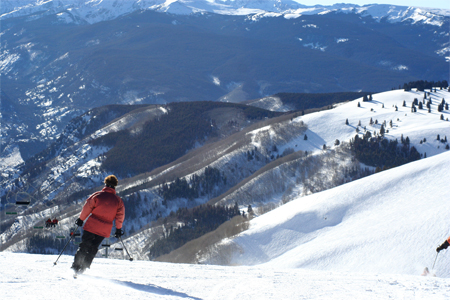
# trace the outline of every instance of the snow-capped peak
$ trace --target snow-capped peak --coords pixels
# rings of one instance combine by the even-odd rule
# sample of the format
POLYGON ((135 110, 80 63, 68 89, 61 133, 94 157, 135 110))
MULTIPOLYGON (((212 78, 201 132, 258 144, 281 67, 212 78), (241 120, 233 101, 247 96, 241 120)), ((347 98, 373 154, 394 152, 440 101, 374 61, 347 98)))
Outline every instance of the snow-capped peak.
POLYGON ((59 18, 66 22, 73 22, 73 20, 81 20, 88 23, 96 23, 102 21, 114 19, 120 16, 139 10, 152 10, 165 13, 176 14, 212 13, 228 15, 246 15, 257 14, 271 16, 275 13, 289 17, 305 14, 309 15, 330 13, 331 12, 356 13, 366 16, 371 16, 377 20, 385 19, 391 22, 400 22, 408 20, 414 23, 421 22, 441 27, 443 18, 450 16, 450 10, 374 4, 361 6, 353 4, 336 4, 329 6, 316 5, 312 6, 306 6, 292 0, 114 0, 93 0, 89 1, 77 0, 58 1, 54 0, 3 0, 0 10, 0 19, 23 16, 39 13, 44 15, 49 14, 62 14, 59 18), (68 13, 73 17, 66 17, 68 13))

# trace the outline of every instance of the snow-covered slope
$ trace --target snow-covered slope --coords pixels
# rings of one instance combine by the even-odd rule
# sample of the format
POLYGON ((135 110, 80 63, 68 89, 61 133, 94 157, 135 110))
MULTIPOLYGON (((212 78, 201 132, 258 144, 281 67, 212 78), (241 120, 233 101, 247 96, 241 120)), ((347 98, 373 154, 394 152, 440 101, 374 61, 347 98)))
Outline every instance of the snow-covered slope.
POLYGON ((327 272, 300 269, 290 269, 259 267, 230 267, 160 263, 144 261, 112 260, 96 258, 89 271, 74 280, 69 269, 74 257, 62 255, 57 265, 53 267, 53 262, 58 258, 54 255, 41 255, 0 253, 0 264, 2 268, 0 275, 2 299, 30 299, 37 300, 53 298, 58 299, 104 299, 119 300, 162 299, 166 300, 185 299, 205 300, 262 299, 369 299, 448 299, 450 295, 450 279, 416 276, 361 273, 327 272))
POLYGON ((415 113, 411 113, 411 105, 415 98, 422 99, 425 92, 396 90, 373 95, 373 101, 363 102, 361 98, 339 105, 334 109, 317 112, 296 118, 293 122, 302 122, 309 128, 304 132, 285 141, 275 142, 277 135, 278 125, 260 128, 249 133, 252 138, 252 144, 259 149, 261 148, 260 140, 273 139, 273 143, 277 146, 279 153, 294 151, 303 151, 313 155, 307 159, 303 156, 299 156, 282 164, 254 175, 239 187, 215 199, 219 203, 229 205, 233 203, 259 205, 268 201, 274 203, 280 203, 298 196, 320 191, 333 187, 345 181, 352 180, 344 174, 350 169, 359 168, 359 163, 355 163, 353 156, 342 148, 342 143, 347 143, 357 135, 361 137, 369 132, 372 136, 379 135, 380 130, 383 123, 387 132, 384 136, 390 140, 408 139, 411 146, 415 147, 421 154, 423 158, 449 151, 448 140, 450 136, 449 110, 438 112, 437 107, 445 97, 449 99, 450 93, 445 90, 437 90, 426 97, 428 101, 431 97, 431 113, 426 109, 418 109, 415 113), (312 164, 313 168, 305 167, 312 164), (406 105, 402 107, 404 100, 406 105), (444 120, 440 119, 442 114, 444 120))
MULTIPOLYGON (((233 240, 242 251, 234 258, 233 263, 249 265, 265 263, 266 266, 276 267, 305 268, 319 270, 409 274, 420 274, 425 267, 432 267, 436 254, 435 249, 450 235, 449 224, 450 210, 448 181, 450 181, 450 151, 442 154, 392 169, 319 193, 295 200, 277 209, 251 221, 250 229, 233 240)), ((443 251, 439 256, 434 270, 439 276, 450 277, 450 251, 443 251)))
MULTIPOLYGON (((450 295, 450 250, 442 251, 437 258, 434 271, 438 277, 420 277, 424 267, 431 268, 436 257, 435 249, 450 235, 448 227, 450 211, 448 183, 450 179, 450 151, 444 150, 441 142, 431 140, 438 130, 444 136, 449 134, 449 122, 440 120, 435 105, 431 113, 423 111, 412 114, 409 107, 412 100, 424 92, 392 91, 374 95, 371 102, 352 101, 333 109, 299 117, 292 122, 305 121, 311 138, 302 146, 298 140, 298 147, 307 147, 311 151, 319 152, 321 143, 339 138, 344 141, 354 135, 358 120, 371 131, 378 128, 365 125, 371 117, 380 120, 396 118, 389 134, 393 137, 408 135, 414 145, 421 146, 415 139, 426 137, 429 144, 424 150, 435 156, 382 172, 320 193, 296 199, 250 222, 250 228, 232 240, 223 241, 216 251, 238 248, 233 258, 234 267, 176 264, 96 258, 91 268, 76 280, 72 279, 70 267, 74 257, 63 255, 55 267, 56 254, 48 256, 0 252, 2 299, 48 299, 50 290, 53 297, 72 299, 88 299, 94 297, 116 299, 240 299, 244 297, 252 299, 399 299, 448 299, 450 295), (408 107, 401 106, 404 99, 408 107), (393 106, 398 104, 398 112, 393 106), (349 125, 344 124, 348 117, 349 125)), ((434 104, 446 95, 447 91, 438 91, 432 94, 434 104)), ((136 251, 127 240, 127 246, 134 258, 140 257, 136 251)))
MULTIPOLYGON (((378 134, 382 123, 392 121, 393 126, 385 126, 390 131, 385 135, 389 139, 408 138, 424 157, 435 156, 376 174, 324 192, 302 197, 252 221, 250 229, 232 242, 224 245, 240 251, 230 263, 251 265, 265 263, 271 266, 302 267, 325 270, 365 271, 391 273, 416 274, 426 266, 431 267, 435 254, 434 250, 450 233, 448 225, 448 200, 450 193, 448 188, 450 160, 450 151, 446 149, 448 144, 441 142, 450 136, 449 111, 437 112, 437 103, 450 94, 444 89, 426 96, 432 100, 431 113, 426 109, 411 113, 411 104, 415 98, 423 100, 424 92, 396 90, 373 95, 373 101, 365 102, 359 99, 343 104, 332 110, 323 111, 299 117, 293 121, 303 121, 308 127, 306 140, 301 136, 280 147, 280 151, 288 147, 319 153, 325 143, 329 148, 336 139, 347 142, 357 134, 364 135, 364 127, 373 134, 378 134), (371 126, 370 119, 375 123, 371 126), (444 120, 439 117, 442 113, 444 120)), ((450 259, 441 254, 436 270, 441 276, 450 276, 448 269, 450 259)))
POLYGON ((287 147, 292 147, 298 150, 321 150, 323 145, 332 146, 337 138, 340 141, 348 141, 357 134, 363 135, 365 130, 370 131, 373 137, 374 132, 379 133, 382 124, 386 122, 384 126, 388 131, 384 136, 391 140, 409 137, 411 146, 415 146, 421 154, 428 157, 445 151, 446 143, 437 140, 437 136, 450 138, 450 110, 438 111, 438 106, 443 100, 450 101, 450 91, 437 89, 428 95, 422 110, 417 108, 417 112, 411 113, 412 102, 417 98, 422 103, 424 99, 424 92, 414 90, 410 91, 394 90, 373 95, 373 101, 363 102, 361 98, 338 105, 335 109, 323 111, 299 117, 294 121, 303 122, 309 127, 307 133, 308 143, 303 142, 304 137, 300 136, 282 147, 281 152, 287 147), (426 107, 426 102, 431 98, 431 113, 426 107), (402 106, 404 101, 407 106, 402 106), (440 120, 442 115, 445 120, 440 120), (372 118, 373 124, 369 124, 372 118), (392 119, 392 127, 389 125, 392 119), (345 124, 348 119, 348 125, 345 124))

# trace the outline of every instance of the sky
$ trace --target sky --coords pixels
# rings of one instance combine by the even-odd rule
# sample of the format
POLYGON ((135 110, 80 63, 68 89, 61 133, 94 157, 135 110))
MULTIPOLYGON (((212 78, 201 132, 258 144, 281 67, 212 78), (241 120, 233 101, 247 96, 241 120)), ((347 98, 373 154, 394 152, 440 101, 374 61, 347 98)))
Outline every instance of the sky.
POLYGON ((439 8, 450 9, 450 1, 446 0, 432 0, 428 1, 420 0, 385 0, 381 1, 355 0, 347 1, 325 0, 295 0, 295 1, 305 5, 314 5, 318 4, 325 5, 332 5, 336 3, 349 3, 361 5, 371 4, 375 3, 382 4, 390 4, 404 6, 429 7, 434 8, 439 8))

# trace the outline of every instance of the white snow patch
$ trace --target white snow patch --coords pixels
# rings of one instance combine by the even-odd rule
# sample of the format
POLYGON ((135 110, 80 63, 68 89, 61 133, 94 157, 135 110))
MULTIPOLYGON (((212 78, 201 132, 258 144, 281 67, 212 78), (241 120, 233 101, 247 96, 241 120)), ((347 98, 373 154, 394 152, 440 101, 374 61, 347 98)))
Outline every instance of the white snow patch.
MULTIPOLYGON (((450 180, 450 151, 439 155, 375 174, 329 190, 297 199, 251 221, 250 229, 233 240, 241 249, 234 259, 233 263, 249 265, 265 263, 265 266, 273 268, 305 268, 317 270, 374 273, 420 275, 425 266, 431 267, 436 254, 435 248, 449 236, 448 223, 450 204, 447 200, 450 195, 450 190, 441 188, 450 180)), ((450 277, 450 256, 441 255, 434 271, 442 277, 450 277)))
POLYGON ((213 83, 218 86, 220 86, 221 83, 218 77, 214 76, 212 76, 213 83))
POLYGON ((336 41, 336 43, 342 43, 347 42, 350 40, 347 38, 337 38, 336 41))
MULTIPOLYGON (((0 252, 0 264, 5 267, 0 274, 0 283, 2 287, 2 299, 29 299, 31 294, 36 299, 47 299, 50 290, 53 298, 63 298, 67 300, 101 298, 107 295, 110 300, 153 299, 157 300, 184 299, 204 300, 259 299, 271 300, 288 299, 365 299, 369 300, 394 298, 409 299, 446 299, 450 297, 449 279, 402 275, 392 275, 355 272, 330 271, 326 272, 302 269, 288 269, 259 266, 255 267, 239 266, 231 267, 204 265, 174 264, 144 261, 95 258, 90 269, 76 279, 72 278, 70 267, 73 261, 73 256, 63 255, 59 258, 57 265, 53 266, 58 257, 57 255, 43 255, 0 252)), ((129 257, 124 253, 124 259, 129 257)))

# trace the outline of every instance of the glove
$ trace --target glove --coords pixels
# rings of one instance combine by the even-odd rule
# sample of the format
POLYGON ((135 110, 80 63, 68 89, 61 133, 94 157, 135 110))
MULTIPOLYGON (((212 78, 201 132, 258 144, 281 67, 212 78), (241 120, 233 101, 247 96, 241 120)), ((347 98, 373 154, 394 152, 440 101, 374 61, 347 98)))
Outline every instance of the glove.
POLYGON ((83 225, 83 222, 79 217, 75 222, 76 225, 80 227, 84 226, 83 225))
POLYGON ((436 250, 438 253, 443 250, 448 248, 449 244, 450 245, 448 241, 446 240, 443 244, 439 246, 436 250))
POLYGON ((124 231, 121 229, 116 229, 114 237, 116 238, 120 238, 123 234, 124 236, 124 231))

